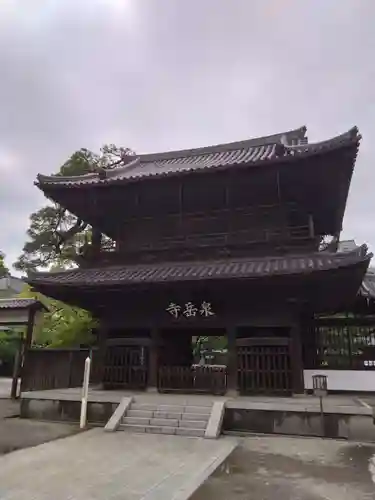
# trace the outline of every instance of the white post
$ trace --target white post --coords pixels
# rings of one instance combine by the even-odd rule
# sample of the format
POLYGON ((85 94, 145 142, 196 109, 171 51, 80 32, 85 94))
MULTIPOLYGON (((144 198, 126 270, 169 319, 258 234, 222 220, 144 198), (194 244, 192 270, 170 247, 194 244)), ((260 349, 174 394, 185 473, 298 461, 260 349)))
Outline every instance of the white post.
POLYGON ((84 429, 86 426, 87 414, 88 392, 89 382, 90 378, 91 360, 90 356, 88 356, 85 361, 84 376, 82 391, 81 407, 80 422, 80 429, 84 429))

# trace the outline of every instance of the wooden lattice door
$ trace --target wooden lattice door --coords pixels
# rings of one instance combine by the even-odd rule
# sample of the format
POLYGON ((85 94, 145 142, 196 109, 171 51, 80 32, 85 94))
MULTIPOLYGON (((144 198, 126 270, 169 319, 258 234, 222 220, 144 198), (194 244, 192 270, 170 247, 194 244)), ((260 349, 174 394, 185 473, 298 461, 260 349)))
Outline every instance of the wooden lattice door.
POLYGON ((287 395, 292 392, 292 371, 290 349, 291 342, 289 338, 272 337, 270 338, 250 338, 237 340, 237 359, 238 381, 239 389, 242 394, 280 394, 287 395))
POLYGON ((142 389, 147 386, 148 360, 148 350, 147 346, 133 345, 113 345, 107 347, 105 361, 103 380, 103 385, 107 388, 117 388, 142 389))

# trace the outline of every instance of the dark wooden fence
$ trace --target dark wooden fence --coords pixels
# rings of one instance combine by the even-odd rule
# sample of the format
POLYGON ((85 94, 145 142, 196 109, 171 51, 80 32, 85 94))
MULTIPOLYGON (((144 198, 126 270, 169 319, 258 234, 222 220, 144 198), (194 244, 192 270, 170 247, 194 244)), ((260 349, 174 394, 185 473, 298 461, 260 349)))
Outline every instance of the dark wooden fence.
POLYGON ((305 367, 309 369, 333 369, 337 370, 341 369, 352 370, 375 370, 375 318, 361 317, 363 318, 346 318, 323 318, 315 320, 313 324, 309 330, 303 333, 304 345, 304 349, 305 367))
POLYGON ((140 345, 109 345, 106 352, 103 379, 103 384, 104 388, 113 389, 145 389, 147 385, 148 373, 148 347, 140 345))
MULTIPOLYGON (((22 373, 22 380, 21 387, 22 391, 42 390, 78 387, 82 385, 83 380, 85 360, 90 353, 90 349, 60 349, 38 348, 30 348, 26 354, 26 361, 22 373)), ((93 360, 90 381, 95 382, 97 378, 97 374, 95 368, 95 350, 92 350, 92 356, 93 360)))
POLYGON ((250 338, 237 340, 237 358, 238 384, 240 393, 245 394, 278 394, 289 395, 292 391, 292 372, 290 352, 290 339, 286 338, 278 338, 250 338))
POLYGON ((225 394, 226 390, 226 366, 204 365, 195 365, 193 366, 163 366, 159 368, 158 375, 158 388, 159 392, 179 392, 206 393, 218 395, 225 394))

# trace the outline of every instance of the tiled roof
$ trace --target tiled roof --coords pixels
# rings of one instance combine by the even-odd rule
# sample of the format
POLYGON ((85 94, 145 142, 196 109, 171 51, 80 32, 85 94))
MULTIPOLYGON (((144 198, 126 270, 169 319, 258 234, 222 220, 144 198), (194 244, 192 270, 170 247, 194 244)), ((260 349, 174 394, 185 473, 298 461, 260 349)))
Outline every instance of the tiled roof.
POLYGON ((111 183, 146 177, 163 176, 182 172, 249 164, 255 165, 261 163, 290 160, 332 150, 349 144, 358 145, 360 138, 356 126, 346 133, 329 140, 309 145, 306 136, 306 127, 292 131, 260 138, 207 147, 162 153, 140 155, 130 159, 126 164, 109 170, 73 177, 51 176, 38 175, 38 185, 61 185, 72 186, 111 183))
POLYGON ((39 306, 37 307, 45 308, 43 304, 37 300, 33 299, 23 298, 19 298, 15 297, 17 298, 1 299, 0 300, 0 309, 25 309, 30 308, 34 306, 39 306))
POLYGON ((316 271, 321 271, 354 265, 361 262, 369 262, 373 254, 367 254, 367 248, 365 245, 352 252, 338 253, 319 252, 314 254, 277 257, 231 259, 216 261, 194 262, 178 262, 145 264, 86 269, 78 269, 53 273, 40 273, 36 274, 28 280, 31 285, 51 284, 62 285, 80 285, 133 284, 207 280, 236 278, 249 279, 277 275, 309 273, 316 271))

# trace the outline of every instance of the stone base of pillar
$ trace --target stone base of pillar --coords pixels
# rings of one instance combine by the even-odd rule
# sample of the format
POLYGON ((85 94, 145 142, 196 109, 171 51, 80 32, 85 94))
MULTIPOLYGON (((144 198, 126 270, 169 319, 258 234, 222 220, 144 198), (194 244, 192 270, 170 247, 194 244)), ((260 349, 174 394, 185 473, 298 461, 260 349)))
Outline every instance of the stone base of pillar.
POLYGON ((239 396, 239 391, 235 389, 228 389, 226 392, 225 396, 229 397, 234 398, 239 396))
POLYGON ((150 386, 152 387, 147 387, 146 390, 147 393, 158 393, 158 391, 157 387, 156 387, 150 386))

